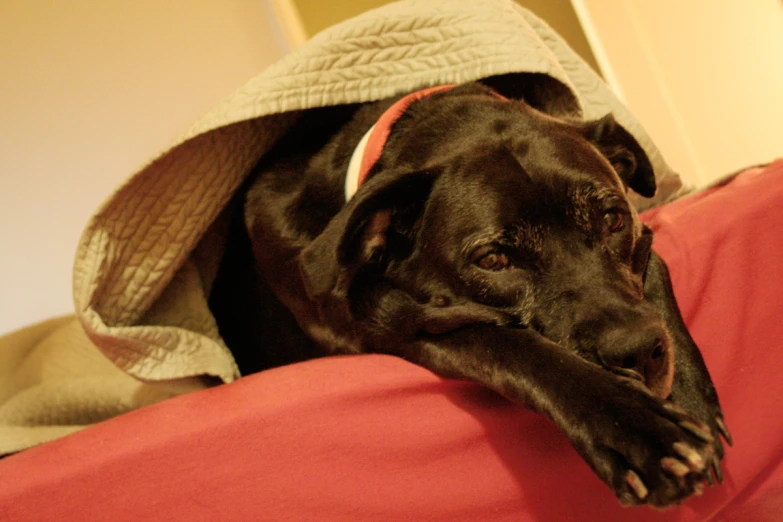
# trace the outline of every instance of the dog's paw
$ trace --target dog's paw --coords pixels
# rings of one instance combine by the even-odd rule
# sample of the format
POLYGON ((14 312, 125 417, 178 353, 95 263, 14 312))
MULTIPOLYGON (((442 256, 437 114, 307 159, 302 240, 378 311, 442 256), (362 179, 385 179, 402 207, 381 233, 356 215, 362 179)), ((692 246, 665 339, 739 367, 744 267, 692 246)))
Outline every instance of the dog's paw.
POLYGON ((598 474, 613 490, 622 504, 627 505, 647 504, 658 507, 665 507, 677 504, 689 496, 702 493, 705 482, 710 483, 714 469, 720 474, 715 436, 711 427, 672 402, 655 397, 640 386, 623 382, 611 396, 605 396, 600 406, 593 409, 584 424, 587 428, 580 435, 588 444, 576 444, 585 458, 598 474))
POLYGON ((676 379, 672 393, 672 400, 709 427, 714 440, 714 453, 711 464, 711 472, 706 478, 711 487, 715 482, 723 483, 723 475, 720 464, 725 452, 723 442, 725 441, 729 446, 733 446, 733 440, 725 421, 724 416, 711 381, 705 369, 703 372, 697 372, 686 379, 676 379))

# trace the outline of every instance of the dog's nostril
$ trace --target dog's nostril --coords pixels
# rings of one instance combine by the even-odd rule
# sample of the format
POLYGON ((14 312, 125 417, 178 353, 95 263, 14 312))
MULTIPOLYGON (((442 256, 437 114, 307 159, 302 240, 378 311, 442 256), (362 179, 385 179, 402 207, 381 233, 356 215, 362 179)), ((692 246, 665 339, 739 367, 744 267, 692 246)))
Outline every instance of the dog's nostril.
POLYGON ((666 361, 666 350, 661 338, 655 338, 652 342, 638 343, 632 342, 618 343, 613 346, 611 342, 607 342, 603 350, 599 350, 599 358, 607 367, 625 370, 631 370, 643 374, 650 373, 655 374, 666 361))
POLYGON ((665 331, 655 325, 647 327, 635 327, 614 329, 600 336, 597 354, 601 364, 614 373, 624 377, 640 381, 657 396, 664 397, 670 393, 671 379, 672 356, 669 352, 665 331))
POLYGON ((631 355, 624 358, 621 363, 621 367, 625 369, 636 369, 637 365, 637 359, 635 356, 631 355))

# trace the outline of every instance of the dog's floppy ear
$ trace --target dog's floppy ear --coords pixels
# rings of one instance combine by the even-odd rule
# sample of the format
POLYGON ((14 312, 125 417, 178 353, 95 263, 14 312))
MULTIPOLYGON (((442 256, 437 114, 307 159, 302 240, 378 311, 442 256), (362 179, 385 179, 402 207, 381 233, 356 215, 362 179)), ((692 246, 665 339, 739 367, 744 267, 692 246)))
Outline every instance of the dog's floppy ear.
POLYGON ((379 263, 385 258, 391 229, 398 223, 400 215, 408 214, 407 219, 412 219, 410 209, 424 204, 437 174, 430 170, 410 172, 390 170, 379 173, 370 179, 327 225, 325 229, 299 254, 299 266, 305 288, 310 298, 320 301, 330 294, 335 297, 345 297, 351 282, 358 269, 368 264, 379 263))
POLYGON ((586 123, 583 128, 585 138, 592 142, 609 161, 625 184, 641 195, 647 197, 652 197, 656 190, 656 181, 652 166, 646 154, 634 137, 618 124, 610 113, 600 119, 586 123))

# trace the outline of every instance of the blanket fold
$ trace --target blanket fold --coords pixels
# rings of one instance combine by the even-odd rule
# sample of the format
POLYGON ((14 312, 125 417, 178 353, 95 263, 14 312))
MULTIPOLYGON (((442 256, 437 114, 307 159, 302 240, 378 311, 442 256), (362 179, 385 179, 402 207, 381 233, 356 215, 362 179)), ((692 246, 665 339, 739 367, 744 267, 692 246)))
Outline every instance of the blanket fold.
MULTIPOLYGON (((609 112, 640 142, 653 163, 659 183, 658 201, 668 198, 682 185, 639 124, 603 83, 549 26, 511 0, 405 0, 376 9, 326 30, 254 78, 195 123, 175 144, 128 180, 94 215, 80 239, 74 271, 74 301, 83 339, 117 368, 116 379, 131 379, 140 386, 171 382, 178 385, 152 394, 133 407, 185 390, 206 386, 210 379, 227 383, 239 377, 237 367, 220 336, 206 300, 222 250, 219 216, 250 170, 308 109, 377 100, 424 87, 447 83, 462 83, 494 76, 520 73, 520 82, 534 82, 543 77, 564 86, 557 95, 569 98, 584 119, 599 118, 609 112)), ((29 408, 45 409, 52 395, 45 395, 29 408)), ((79 426, 98 420, 100 416, 79 416, 79 426)), ((31 434, 28 446, 52 437, 31 434)), ((0 436, 0 454, 10 451, 0 436)), ((37 425, 57 424, 40 418, 37 425)))

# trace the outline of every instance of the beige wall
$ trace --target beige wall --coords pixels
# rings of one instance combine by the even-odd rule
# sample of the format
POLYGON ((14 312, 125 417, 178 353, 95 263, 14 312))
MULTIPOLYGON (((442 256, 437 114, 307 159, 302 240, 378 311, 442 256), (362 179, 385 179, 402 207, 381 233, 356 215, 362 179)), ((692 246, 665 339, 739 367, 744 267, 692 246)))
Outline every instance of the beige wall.
POLYGON ((783 156, 783 14, 783 3, 779 0, 655 0, 581 0, 588 12, 629 107, 635 113, 674 168, 696 184, 703 184, 741 168, 783 156))
POLYGON ((72 261, 82 228, 93 211, 120 182, 156 154, 214 104, 284 53, 284 43, 280 41, 264 0, 141 0, 134 2, 91 0, 0 1, 0 94, 0 300, 0 333, 54 315, 72 311, 71 284, 72 261))
MULTIPOLYGON (((594 70, 598 70, 595 60, 572 6, 570 0, 518 0, 519 4, 529 9, 543 19, 559 33, 580 56, 587 61, 594 70)), ((391 2, 393 0, 292 0, 298 11, 306 32, 311 36, 325 28, 347 19, 363 12, 391 2)))

